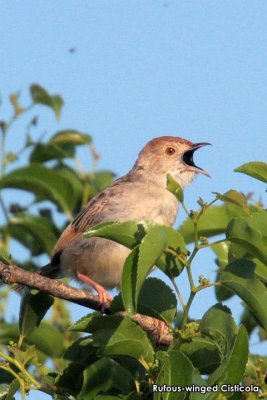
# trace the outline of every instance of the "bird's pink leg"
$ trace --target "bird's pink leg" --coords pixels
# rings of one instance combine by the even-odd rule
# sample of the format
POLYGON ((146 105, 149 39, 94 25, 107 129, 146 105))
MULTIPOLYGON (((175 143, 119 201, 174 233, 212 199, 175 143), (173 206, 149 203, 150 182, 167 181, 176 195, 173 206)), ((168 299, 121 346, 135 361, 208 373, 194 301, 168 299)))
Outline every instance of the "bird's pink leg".
POLYGON ((112 301, 112 300, 111 296, 108 294, 102 286, 98 284, 87 276, 78 272, 77 273, 77 277, 82 281, 91 286, 97 291, 99 299, 99 302, 103 304, 104 306, 107 302, 112 301))

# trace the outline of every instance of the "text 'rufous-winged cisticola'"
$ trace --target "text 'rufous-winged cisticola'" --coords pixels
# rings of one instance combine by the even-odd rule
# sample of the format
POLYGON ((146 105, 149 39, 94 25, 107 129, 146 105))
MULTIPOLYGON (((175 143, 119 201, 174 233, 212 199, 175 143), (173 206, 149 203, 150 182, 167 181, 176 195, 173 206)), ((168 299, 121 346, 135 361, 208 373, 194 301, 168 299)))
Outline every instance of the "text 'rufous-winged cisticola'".
POLYGON ((100 302, 104 302, 111 297, 105 290, 120 286, 123 267, 126 258, 129 254, 130 250, 122 245, 104 238, 84 238, 83 233, 94 225, 107 221, 125 221, 129 220, 150 221, 171 226, 175 221, 178 209, 178 200, 167 188, 167 174, 171 175, 183 188, 191 183, 196 173, 201 173, 208 176, 208 173, 194 164, 193 157, 194 151, 209 143, 194 143, 178 137, 163 136, 150 140, 141 151, 132 169, 124 176, 116 180, 106 189, 90 200, 88 204, 67 227, 61 235, 53 251, 50 263, 41 269, 40 274, 52 277, 70 275, 92 286, 98 293, 100 302))

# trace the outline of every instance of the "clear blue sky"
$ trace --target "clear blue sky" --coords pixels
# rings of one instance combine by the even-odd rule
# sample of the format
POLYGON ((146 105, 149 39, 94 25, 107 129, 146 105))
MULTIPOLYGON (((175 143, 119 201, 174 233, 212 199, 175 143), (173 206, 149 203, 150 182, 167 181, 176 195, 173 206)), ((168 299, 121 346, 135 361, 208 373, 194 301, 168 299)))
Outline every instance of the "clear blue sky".
MULTIPOLYGON (((196 1, 150 0, 125 1, 121 0, 81 1, 59 0, 55 2, 14 0, 0 3, 0 88, 2 99, 19 88, 22 92, 22 100, 27 101, 27 88, 32 83, 39 83, 53 93, 61 93, 66 103, 61 120, 56 124, 50 112, 41 112, 43 126, 52 132, 65 128, 75 128, 92 134, 98 151, 101 155, 100 167, 111 169, 119 175, 123 174, 132 166, 138 152, 147 141, 155 136, 166 135, 182 136, 193 141, 209 141, 214 146, 203 149, 196 156, 198 164, 210 172, 212 180, 201 175, 185 193, 188 207, 195 208, 198 196, 211 201, 213 191, 225 191, 233 187, 244 192, 253 191, 266 200, 265 186, 232 171, 243 162, 266 159, 267 101, 267 1, 228 0, 196 1), (74 47, 76 51, 72 54, 68 50, 74 47)), ((207 271, 208 277, 213 277, 213 256, 207 254, 200 258, 195 276, 207 271)), ((215 300, 211 291, 194 305, 193 315, 198 316, 215 300)), ((28 399, 47 400, 47 396, 34 393, 28 399)), ((87 311, 72 307, 76 318, 87 311)), ((22 137, 18 129, 14 142, 19 146, 22 137)), ((235 301, 235 315, 238 316, 239 306, 235 301)), ((87 164, 91 161, 81 155, 83 163, 87 164)), ((3 111, 6 116, 7 109, 5 105, 3 111)))

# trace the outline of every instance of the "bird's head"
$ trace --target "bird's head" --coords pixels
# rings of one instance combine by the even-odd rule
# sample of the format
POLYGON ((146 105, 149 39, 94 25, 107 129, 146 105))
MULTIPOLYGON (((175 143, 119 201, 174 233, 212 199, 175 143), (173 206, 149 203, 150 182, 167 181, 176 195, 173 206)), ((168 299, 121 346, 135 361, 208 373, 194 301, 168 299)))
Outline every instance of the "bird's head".
POLYGON ((205 142, 199 143, 193 143, 183 138, 168 136, 163 136, 154 139, 147 143, 145 147, 141 151, 134 167, 152 174, 164 176, 169 174, 183 187, 187 186, 193 179, 196 173, 201 173, 207 176, 210 176, 207 172, 195 164, 193 158, 194 153, 197 149, 210 144, 205 142))

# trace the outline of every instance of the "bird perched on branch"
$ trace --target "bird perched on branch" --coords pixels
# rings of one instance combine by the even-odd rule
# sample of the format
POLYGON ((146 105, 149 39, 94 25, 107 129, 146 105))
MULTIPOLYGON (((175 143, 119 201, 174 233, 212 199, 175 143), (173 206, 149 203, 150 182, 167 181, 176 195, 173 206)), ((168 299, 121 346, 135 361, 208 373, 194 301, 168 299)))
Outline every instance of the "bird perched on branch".
POLYGON ((116 180, 107 188, 89 201, 87 205, 66 228, 61 235, 53 251, 50 263, 41 269, 40 274, 52 277, 71 275, 93 287, 97 291, 100 303, 104 303, 111 298, 105 290, 120 286, 123 267, 126 258, 131 250, 122 245, 104 238, 84 238, 83 233, 94 225, 107 221, 148 220, 171 226, 175 221, 178 209, 178 200, 167 188, 167 174, 171 175, 183 188, 190 184, 197 173, 201 173, 208 176, 206 171, 196 166, 193 160, 193 155, 196 150, 210 143, 194 143, 178 137, 164 136, 152 140, 142 149, 132 169, 124 176, 116 180))

